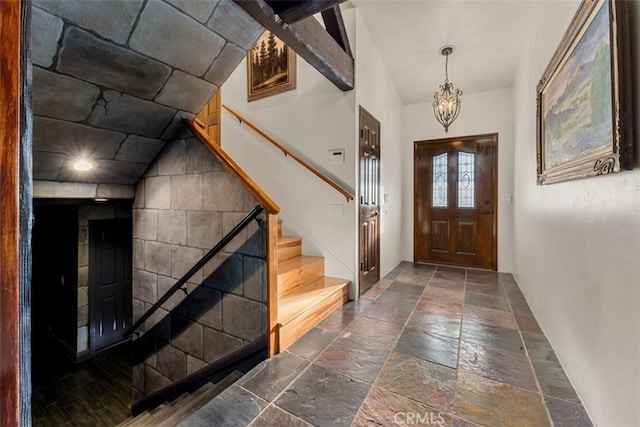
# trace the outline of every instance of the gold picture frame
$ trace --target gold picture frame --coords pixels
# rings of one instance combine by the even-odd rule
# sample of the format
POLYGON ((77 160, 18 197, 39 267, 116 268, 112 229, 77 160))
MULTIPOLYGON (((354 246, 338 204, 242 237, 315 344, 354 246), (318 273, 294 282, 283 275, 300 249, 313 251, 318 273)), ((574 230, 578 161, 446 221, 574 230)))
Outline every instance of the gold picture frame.
POLYGON ((537 88, 537 181, 539 185, 612 173, 633 168, 633 152, 631 82, 631 56, 628 2, 617 0, 583 0, 540 81, 537 88))
POLYGON ((247 80, 248 102, 296 89, 296 53, 270 31, 265 31, 247 55, 247 80))

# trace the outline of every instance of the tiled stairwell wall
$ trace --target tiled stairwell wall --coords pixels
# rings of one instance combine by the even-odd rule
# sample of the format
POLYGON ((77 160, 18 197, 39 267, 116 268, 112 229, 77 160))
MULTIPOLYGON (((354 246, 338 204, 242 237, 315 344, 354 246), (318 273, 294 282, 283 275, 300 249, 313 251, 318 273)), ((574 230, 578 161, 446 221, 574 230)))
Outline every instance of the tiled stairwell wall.
MULTIPOLYGON (((133 213, 133 302, 134 320, 150 308, 166 291, 251 210, 258 204, 242 186, 198 140, 189 135, 184 139, 177 139, 168 143, 138 184, 133 213)), ((266 238, 265 229, 253 221, 247 228, 193 278, 187 286, 187 295, 179 290, 145 325, 146 333, 135 341, 137 358, 133 374, 135 400, 192 373, 266 334, 266 238)))

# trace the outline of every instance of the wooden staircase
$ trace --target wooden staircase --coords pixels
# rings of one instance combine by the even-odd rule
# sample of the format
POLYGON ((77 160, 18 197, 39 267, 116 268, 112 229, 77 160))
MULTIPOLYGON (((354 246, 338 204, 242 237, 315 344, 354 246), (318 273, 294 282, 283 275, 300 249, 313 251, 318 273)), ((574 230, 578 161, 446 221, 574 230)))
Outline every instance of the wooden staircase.
POLYGON ((151 410, 143 412, 137 416, 129 418, 119 425, 119 427, 173 427, 193 414, 240 378, 244 375, 240 371, 235 371, 216 384, 209 382, 191 394, 186 393, 171 402, 167 402, 151 410))
POLYGON ((282 236, 282 219, 278 220, 278 258, 277 291, 278 335, 279 348, 281 352, 339 307, 349 300, 348 289, 349 280, 329 277, 324 275, 324 258, 302 255, 302 238, 282 236))

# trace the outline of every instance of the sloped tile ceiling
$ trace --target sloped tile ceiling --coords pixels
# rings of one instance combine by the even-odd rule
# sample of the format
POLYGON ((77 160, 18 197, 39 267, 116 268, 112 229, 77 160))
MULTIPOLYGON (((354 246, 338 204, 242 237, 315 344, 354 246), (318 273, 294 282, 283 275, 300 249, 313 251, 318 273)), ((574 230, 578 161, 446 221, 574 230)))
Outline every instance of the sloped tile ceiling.
POLYGON ((34 179, 39 180, 123 184, 135 184, 167 140, 176 133, 183 117, 191 117, 200 110, 238 65, 264 29, 230 0, 91 0, 33 0, 32 24, 33 95, 34 117, 34 179), (78 158, 88 158, 96 165, 93 170, 82 173, 73 170, 72 165, 78 158))

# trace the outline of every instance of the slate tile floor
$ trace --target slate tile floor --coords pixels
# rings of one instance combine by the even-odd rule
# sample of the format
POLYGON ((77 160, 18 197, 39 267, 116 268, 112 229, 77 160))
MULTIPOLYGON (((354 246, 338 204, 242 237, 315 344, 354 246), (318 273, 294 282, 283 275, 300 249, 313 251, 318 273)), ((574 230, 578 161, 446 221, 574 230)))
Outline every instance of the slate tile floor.
POLYGON ((262 363, 186 422, 185 426, 209 426, 214 419, 216 426, 383 426, 406 425, 447 426, 590 426, 591 422, 511 275, 491 272, 414 264, 404 262, 365 293, 358 302, 350 302, 327 318, 284 352, 262 363))

